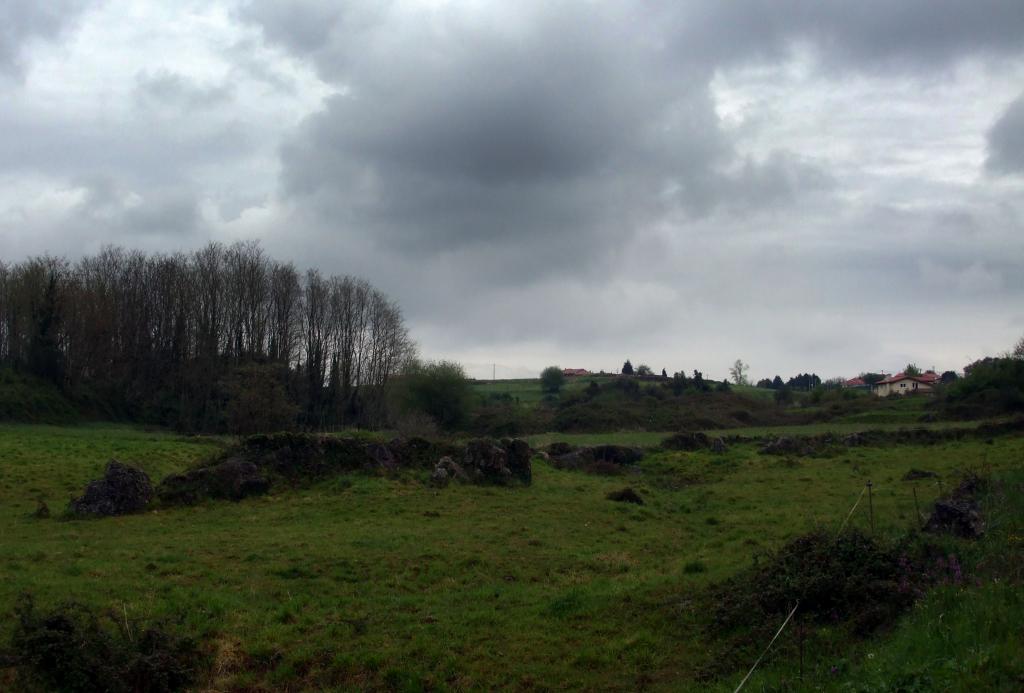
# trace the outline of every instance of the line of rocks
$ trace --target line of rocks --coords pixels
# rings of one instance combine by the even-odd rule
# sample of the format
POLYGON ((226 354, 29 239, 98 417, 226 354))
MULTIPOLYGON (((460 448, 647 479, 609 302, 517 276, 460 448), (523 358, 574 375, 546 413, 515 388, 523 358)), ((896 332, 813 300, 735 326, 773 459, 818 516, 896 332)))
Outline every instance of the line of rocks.
POLYGON ((558 469, 575 470, 595 474, 613 475, 621 473, 632 467, 644 457, 643 448, 615 445, 575 446, 562 442, 557 442, 549 445, 541 455, 558 469))
POLYGON ((532 482, 531 447, 522 439, 502 439, 498 441, 487 439, 477 439, 467 442, 459 464, 452 455, 443 456, 435 466, 430 478, 432 484, 439 487, 447 486, 452 480, 478 484, 510 485, 518 482, 528 485, 532 482))
POLYGON ((81 496, 72 500, 68 508, 69 515, 76 517, 100 517, 143 512, 156 497, 165 505, 189 505, 208 499, 238 500, 263 494, 279 484, 303 484, 343 473, 358 472, 389 474, 405 469, 431 469, 431 483, 442 486, 453 480, 477 484, 530 484, 532 480, 531 449, 525 441, 518 439, 479 439, 460 445, 415 438, 399 438, 387 443, 368 442, 354 438, 291 433, 251 436, 230 447, 215 459, 182 473, 168 475, 156 487, 144 471, 114 460, 109 461, 102 478, 89 482, 81 496))
POLYGON ((722 454, 728 451, 728 446, 722 437, 711 438, 701 431, 695 432, 680 432, 668 437, 661 442, 660 447, 665 450, 682 451, 693 451, 708 450, 717 454, 722 454))

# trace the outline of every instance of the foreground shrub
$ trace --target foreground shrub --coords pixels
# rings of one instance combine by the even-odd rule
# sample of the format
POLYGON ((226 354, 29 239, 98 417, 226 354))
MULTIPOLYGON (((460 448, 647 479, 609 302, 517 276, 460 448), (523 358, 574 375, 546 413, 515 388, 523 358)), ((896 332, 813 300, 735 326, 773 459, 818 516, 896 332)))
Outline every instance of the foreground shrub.
POLYGON ((153 627, 133 632, 126 620, 123 628, 111 619, 104 619, 83 605, 72 603, 65 604, 48 613, 39 613, 30 595, 22 595, 15 609, 16 623, 9 649, 4 658, 9 666, 16 667, 20 690, 31 690, 122 693, 157 693, 181 690, 194 682, 203 663, 202 655, 194 642, 153 627))
POLYGON ((864 634, 891 620, 912 604, 914 597, 914 562, 902 548, 885 546, 856 530, 850 530, 837 539, 824 531, 817 531, 797 537, 775 552, 759 556, 751 568, 713 589, 713 629, 723 632, 754 628, 767 623, 775 624, 790 611, 799 599, 799 612, 806 619, 823 623, 850 622, 856 632, 864 634))

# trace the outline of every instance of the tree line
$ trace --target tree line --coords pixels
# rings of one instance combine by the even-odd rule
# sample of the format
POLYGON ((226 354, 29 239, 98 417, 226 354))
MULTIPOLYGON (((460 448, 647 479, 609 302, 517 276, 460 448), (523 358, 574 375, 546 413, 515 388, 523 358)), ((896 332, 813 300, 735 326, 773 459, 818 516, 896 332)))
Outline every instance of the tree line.
POLYGON ((790 378, 784 382, 778 374, 772 379, 764 378, 757 382, 756 387, 778 390, 785 388, 792 390, 810 391, 822 385, 822 380, 817 374, 809 373, 803 373, 790 378))
POLYGON ((292 264, 270 259, 256 241, 227 245, 212 243, 192 253, 150 254, 111 246, 73 263, 62 257, 40 256, 10 265, 0 262, 0 365, 50 381, 80 402, 88 402, 103 413, 173 425, 186 430, 206 431, 240 429, 286 423, 318 428, 343 424, 377 425, 386 417, 386 385, 416 354, 398 305, 366 281, 352 276, 325 276, 313 268, 302 273, 292 264), (251 421, 272 417, 281 421, 251 421))

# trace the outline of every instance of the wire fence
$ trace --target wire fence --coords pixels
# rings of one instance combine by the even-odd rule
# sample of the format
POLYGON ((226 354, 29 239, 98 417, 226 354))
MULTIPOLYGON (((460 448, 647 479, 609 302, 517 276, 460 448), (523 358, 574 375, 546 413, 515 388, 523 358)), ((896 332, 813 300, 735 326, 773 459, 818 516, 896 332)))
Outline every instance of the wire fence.
MULTIPOLYGON (((859 495, 842 520, 833 540, 833 545, 839 540, 866 495, 869 502, 869 526, 873 536, 875 532, 875 523, 873 497, 875 485, 869 478, 862 488, 859 495)), ((801 600, 797 598, 792 608, 769 642, 734 690, 734 693, 739 693, 749 681, 755 672, 799 610, 801 600)), ((925 516, 921 513, 917 490, 919 485, 915 482, 911 487, 914 505, 915 520, 914 525, 915 529, 920 529, 926 520, 925 516)), ((801 630, 799 651, 800 663, 800 676, 803 677, 803 639, 801 630)), ((936 476, 934 480, 937 487, 937 498, 944 495, 941 477, 936 476)))

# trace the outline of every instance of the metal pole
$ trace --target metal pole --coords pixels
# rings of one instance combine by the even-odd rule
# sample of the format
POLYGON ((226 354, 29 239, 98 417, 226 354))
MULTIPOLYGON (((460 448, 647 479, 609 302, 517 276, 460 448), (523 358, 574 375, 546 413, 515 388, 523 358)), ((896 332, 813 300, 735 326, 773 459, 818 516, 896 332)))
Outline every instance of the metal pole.
POLYGON ((869 512, 871 531, 874 535, 875 527, 873 514, 872 483, 869 479, 867 482, 867 487, 869 499, 869 512))
POLYGON ((804 677, 804 625, 802 620, 798 620, 799 638, 799 675, 801 682, 804 677))

